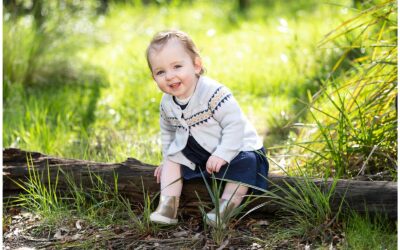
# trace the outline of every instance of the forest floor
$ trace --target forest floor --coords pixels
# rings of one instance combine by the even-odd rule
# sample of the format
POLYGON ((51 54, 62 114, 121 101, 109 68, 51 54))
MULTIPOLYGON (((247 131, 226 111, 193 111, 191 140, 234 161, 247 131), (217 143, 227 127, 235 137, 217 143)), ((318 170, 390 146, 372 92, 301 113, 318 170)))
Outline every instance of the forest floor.
POLYGON ((140 233, 132 226, 120 226, 116 225, 100 226, 94 226, 82 220, 71 218, 59 227, 45 225, 39 216, 16 208, 6 210, 3 216, 3 249, 132 249, 259 249, 313 249, 317 248, 330 249, 340 248, 344 243, 344 238, 341 232, 333 236, 331 242, 323 244, 315 242, 310 242, 306 239, 285 236, 285 229, 290 228, 289 224, 282 224, 282 220, 278 217, 262 218, 245 218, 239 222, 234 220, 224 232, 226 236, 218 245, 213 238, 213 233, 210 229, 205 230, 201 216, 181 216, 179 225, 162 228, 155 233, 140 233))

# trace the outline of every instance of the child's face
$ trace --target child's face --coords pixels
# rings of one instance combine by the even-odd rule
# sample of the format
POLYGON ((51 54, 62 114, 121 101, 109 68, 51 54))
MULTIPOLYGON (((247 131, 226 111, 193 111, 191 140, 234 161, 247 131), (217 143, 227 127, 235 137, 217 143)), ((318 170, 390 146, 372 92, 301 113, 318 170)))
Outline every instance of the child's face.
POLYGON ((188 98, 194 91, 198 79, 197 75, 201 72, 201 61, 198 57, 193 60, 189 53, 185 49, 181 43, 176 39, 171 39, 160 49, 152 49, 149 54, 149 59, 152 71, 152 75, 158 86, 163 92, 174 96, 180 99, 188 98))

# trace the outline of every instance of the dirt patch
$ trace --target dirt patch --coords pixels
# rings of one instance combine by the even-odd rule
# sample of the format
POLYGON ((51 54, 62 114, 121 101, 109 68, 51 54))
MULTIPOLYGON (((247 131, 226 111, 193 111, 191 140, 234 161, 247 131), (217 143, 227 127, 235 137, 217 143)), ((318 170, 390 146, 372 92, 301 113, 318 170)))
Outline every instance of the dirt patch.
POLYGON ((95 227, 80 219, 69 218, 63 225, 56 227, 45 226, 40 217, 31 213, 16 209, 18 210, 8 210, 4 216, 3 237, 4 249, 48 249, 173 249, 249 249, 253 250, 260 249, 306 249, 314 244, 297 238, 282 237, 279 232, 286 229, 281 224, 279 229, 276 225, 279 218, 248 218, 241 221, 234 220, 224 231, 227 235, 219 245, 213 240, 212 229, 205 230, 201 217, 181 216, 179 225, 163 228, 154 233, 142 234, 132 226, 126 225, 122 226, 112 225, 101 227, 95 227))

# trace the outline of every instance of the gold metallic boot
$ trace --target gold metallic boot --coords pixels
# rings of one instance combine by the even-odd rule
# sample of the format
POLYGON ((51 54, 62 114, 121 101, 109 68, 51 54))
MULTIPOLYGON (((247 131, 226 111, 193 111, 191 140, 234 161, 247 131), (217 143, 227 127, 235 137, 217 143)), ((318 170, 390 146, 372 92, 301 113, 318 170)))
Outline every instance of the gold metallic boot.
POLYGON ((179 197, 177 196, 170 196, 160 195, 160 198, 159 203, 157 208, 150 216, 150 220, 157 223, 166 224, 176 224, 178 221, 177 216, 177 212, 179 205, 179 197))
POLYGON ((220 198, 218 210, 219 210, 219 215, 217 216, 216 212, 216 208, 215 208, 206 215, 207 216, 206 221, 208 225, 215 227, 218 223, 217 221, 218 219, 219 223, 223 223, 223 228, 224 227, 226 226, 224 222, 231 216, 232 212, 235 207, 235 205, 233 202, 229 202, 229 200, 221 199, 220 198))

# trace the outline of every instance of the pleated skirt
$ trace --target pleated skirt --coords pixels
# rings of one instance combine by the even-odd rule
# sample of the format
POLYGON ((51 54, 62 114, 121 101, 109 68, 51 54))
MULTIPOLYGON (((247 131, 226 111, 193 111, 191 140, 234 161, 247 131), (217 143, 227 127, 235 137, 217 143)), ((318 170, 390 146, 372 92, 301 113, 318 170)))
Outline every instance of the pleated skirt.
MULTIPOLYGON (((267 180, 269 168, 269 164, 265 154, 264 148, 254 151, 241 151, 229 164, 223 165, 218 173, 209 174, 206 170, 205 163, 197 164, 195 170, 193 170, 185 166, 181 166, 182 175, 184 180, 188 180, 205 177, 207 179, 213 178, 222 179, 228 181, 240 182, 246 184, 250 187, 258 187, 256 188, 251 188, 255 194, 267 189, 267 180)), ((198 162, 198 159, 191 159, 189 158, 196 157, 188 155, 186 156, 193 162, 198 162)))

